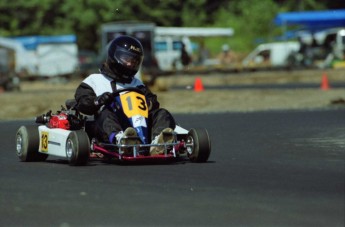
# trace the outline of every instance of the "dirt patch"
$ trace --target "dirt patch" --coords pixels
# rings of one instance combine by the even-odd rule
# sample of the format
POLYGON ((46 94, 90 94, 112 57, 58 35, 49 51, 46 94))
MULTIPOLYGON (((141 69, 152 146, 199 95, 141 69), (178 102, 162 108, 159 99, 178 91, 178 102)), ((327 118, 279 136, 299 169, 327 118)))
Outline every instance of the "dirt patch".
MULTIPOLYGON (((205 87, 210 86, 268 84, 311 83, 320 84, 323 73, 327 76, 330 86, 334 83, 345 83, 345 73, 340 70, 307 70, 309 71, 272 72, 243 73, 223 74, 195 75, 187 75, 171 76, 158 79, 156 84, 152 89, 157 95, 162 107, 166 108, 173 113, 219 112, 228 112, 239 111, 244 112, 266 110, 304 109, 327 108, 333 106, 345 106, 342 101, 345 97, 345 87, 339 88, 332 88, 326 91, 319 88, 295 89, 224 89, 219 90, 211 89, 206 89, 201 92, 194 92, 193 87, 196 77, 201 78, 202 82, 205 87), (181 86, 187 89, 169 89, 173 86, 181 86), (337 105, 331 104, 335 99, 339 101, 337 105)), ((21 92, 5 92, 0 94, 0 101, 1 105, 0 114, 0 120, 21 119, 26 119, 33 118, 50 110, 56 111, 63 105, 66 99, 73 98, 75 89, 81 81, 81 78, 69 81, 52 81, 52 80, 29 82, 22 82, 21 92)))

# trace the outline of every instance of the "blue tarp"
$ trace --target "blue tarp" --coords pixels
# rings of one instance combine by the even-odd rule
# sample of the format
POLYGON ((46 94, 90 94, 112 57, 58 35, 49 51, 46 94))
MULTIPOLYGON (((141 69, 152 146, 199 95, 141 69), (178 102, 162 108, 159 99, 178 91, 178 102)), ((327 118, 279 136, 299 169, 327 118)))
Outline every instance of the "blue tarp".
POLYGON ((274 23, 279 26, 287 26, 292 25, 299 26, 303 29, 311 31, 315 31, 324 29, 328 28, 341 27, 345 27, 345 9, 336 9, 338 10, 316 11, 292 12, 279 13, 274 19, 274 23))
POLYGON ((15 37, 11 38, 13 39, 20 42, 26 49, 31 50, 35 50, 39 44, 58 43, 75 43, 76 41, 76 36, 74 35, 55 35, 53 36, 29 36, 15 37))

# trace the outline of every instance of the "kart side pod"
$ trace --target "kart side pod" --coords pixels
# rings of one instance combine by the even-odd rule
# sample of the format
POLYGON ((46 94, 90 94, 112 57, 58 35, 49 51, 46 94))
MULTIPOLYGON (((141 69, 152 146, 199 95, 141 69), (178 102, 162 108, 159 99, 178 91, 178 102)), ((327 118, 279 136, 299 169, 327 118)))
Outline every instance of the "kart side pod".
POLYGON ((47 159, 48 155, 50 155, 67 158, 71 165, 85 165, 89 159, 90 151, 90 144, 89 139, 85 131, 82 130, 72 131, 56 128, 49 128, 44 125, 37 126, 35 125, 31 125, 27 126, 21 126, 18 130, 16 136, 16 149, 17 155, 21 161, 43 161, 47 159))

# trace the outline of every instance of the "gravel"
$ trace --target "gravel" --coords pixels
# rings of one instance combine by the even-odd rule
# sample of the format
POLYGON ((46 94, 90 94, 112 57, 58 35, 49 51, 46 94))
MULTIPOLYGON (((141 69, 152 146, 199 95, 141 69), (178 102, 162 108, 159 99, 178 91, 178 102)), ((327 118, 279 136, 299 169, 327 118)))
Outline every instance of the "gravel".
MULTIPOLYGON (((151 90, 157 94, 162 107, 166 108, 173 113, 201 113, 224 112, 245 112, 275 110, 286 110, 332 108, 343 108, 345 95, 345 73, 341 70, 311 70, 299 71, 279 71, 223 74, 191 75, 177 75, 158 78, 151 90), (205 91, 197 92, 193 88, 197 78, 201 80, 205 91), (289 85, 287 84, 301 85, 306 84, 315 86, 303 88, 290 86, 286 88, 278 87, 275 85, 289 85), (322 78, 326 78, 331 89, 325 90, 321 89, 322 78), (255 85, 267 85, 263 87, 255 87, 255 85), (245 88, 236 89, 237 85, 245 88), (181 89, 173 89, 173 87, 178 87, 181 89)), ((29 81, 23 82, 21 88, 21 92, 1 92, 0 97, 1 108, 0 111, 0 120, 29 119, 47 112, 48 110, 57 111, 64 104, 65 100, 73 98, 74 91, 82 79, 74 79, 69 81, 63 80, 51 80, 29 81)))

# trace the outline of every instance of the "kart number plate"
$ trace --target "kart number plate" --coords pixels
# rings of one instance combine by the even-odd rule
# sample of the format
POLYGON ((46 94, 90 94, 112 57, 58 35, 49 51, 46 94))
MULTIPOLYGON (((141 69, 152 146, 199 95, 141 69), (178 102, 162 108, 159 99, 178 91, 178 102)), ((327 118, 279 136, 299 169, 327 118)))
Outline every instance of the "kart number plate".
POLYGON ((130 118, 136 115, 140 115, 146 117, 144 118, 148 118, 148 110, 145 97, 144 95, 134 92, 129 92, 120 96, 121 101, 123 110, 123 111, 129 119, 130 118))
POLYGON ((43 152, 48 152, 48 141, 49 133, 47 132, 42 132, 41 135, 41 146, 40 151, 43 152))

